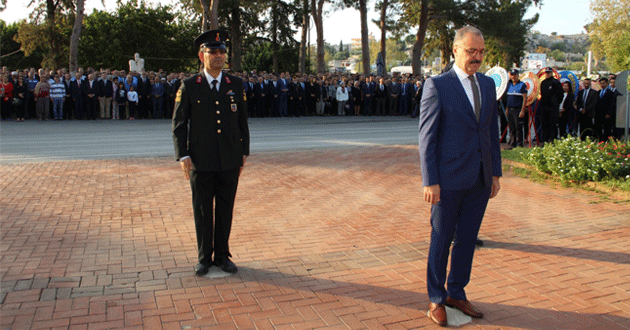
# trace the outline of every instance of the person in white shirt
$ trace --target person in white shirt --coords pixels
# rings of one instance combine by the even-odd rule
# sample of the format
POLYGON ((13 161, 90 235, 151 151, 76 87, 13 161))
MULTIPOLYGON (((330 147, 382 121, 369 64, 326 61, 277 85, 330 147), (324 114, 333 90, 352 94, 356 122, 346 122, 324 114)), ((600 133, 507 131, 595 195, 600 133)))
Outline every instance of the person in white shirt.
POLYGON ((345 115, 345 105, 349 98, 348 90, 345 86, 345 82, 341 82, 341 85, 337 88, 336 95, 338 111, 337 116, 341 116, 345 115))
POLYGON ((137 115, 138 104, 139 100, 138 98, 138 94, 135 90, 135 88, 133 85, 129 85, 129 90, 127 94, 127 98, 129 103, 129 118, 130 120, 134 120, 137 115))

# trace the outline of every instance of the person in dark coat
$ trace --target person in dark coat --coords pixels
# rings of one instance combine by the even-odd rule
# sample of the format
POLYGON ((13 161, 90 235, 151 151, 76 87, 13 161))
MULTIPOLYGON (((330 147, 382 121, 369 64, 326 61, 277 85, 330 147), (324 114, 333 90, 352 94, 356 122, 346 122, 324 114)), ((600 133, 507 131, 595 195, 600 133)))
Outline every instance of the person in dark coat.
POLYGON ((186 178, 190 180, 198 251, 198 263, 194 269, 197 276, 204 276, 214 264, 227 273, 237 273, 237 267, 230 259, 231 255, 228 242, 231 230, 234 203, 240 174, 249 153, 250 140, 247 119, 247 105, 241 78, 222 72, 226 59, 226 50, 225 41, 228 37, 227 32, 220 30, 211 30, 203 33, 195 39, 199 59, 203 62, 203 71, 183 81, 176 95, 172 127, 175 153, 186 178))
POLYGON ((538 111, 540 115, 542 127, 542 135, 541 139, 543 143, 549 143, 556 139, 558 135, 558 128, 559 106, 563 98, 563 90, 559 80, 553 76, 553 70, 550 66, 545 69, 545 78, 541 81, 540 90, 540 103, 538 111))
POLYGON ((595 123, 595 131, 600 141, 601 140, 607 140, 609 137, 614 136, 614 130, 616 118, 616 109, 615 105, 616 101, 616 95, 609 87, 608 82, 608 78, 603 77, 598 80, 600 86, 599 97, 596 108, 595 123))
POLYGON ((584 88, 578 94, 576 102, 578 121, 580 128, 580 136, 582 140, 589 136, 594 136, 594 125, 593 121, 595 117, 595 109, 597 105, 598 98, 597 91, 591 88, 591 79, 587 78, 583 80, 584 88))

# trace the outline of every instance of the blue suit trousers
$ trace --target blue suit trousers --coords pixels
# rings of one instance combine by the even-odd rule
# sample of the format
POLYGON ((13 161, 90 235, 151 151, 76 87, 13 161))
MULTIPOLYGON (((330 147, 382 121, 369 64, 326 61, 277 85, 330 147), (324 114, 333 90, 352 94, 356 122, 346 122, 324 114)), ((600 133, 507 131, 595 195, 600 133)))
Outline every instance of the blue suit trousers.
POLYGON ((467 300, 464 288, 469 283, 476 240, 489 198, 491 191, 491 186, 485 186, 483 173, 480 168, 479 178, 474 186, 466 190, 440 190, 440 202, 432 206, 431 213, 431 241, 429 251, 427 271, 427 284, 430 301, 434 303, 443 304, 447 296, 459 300, 467 300), (447 291, 445 287, 447 266, 451 242, 453 242, 450 271, 448 276, 447 291))

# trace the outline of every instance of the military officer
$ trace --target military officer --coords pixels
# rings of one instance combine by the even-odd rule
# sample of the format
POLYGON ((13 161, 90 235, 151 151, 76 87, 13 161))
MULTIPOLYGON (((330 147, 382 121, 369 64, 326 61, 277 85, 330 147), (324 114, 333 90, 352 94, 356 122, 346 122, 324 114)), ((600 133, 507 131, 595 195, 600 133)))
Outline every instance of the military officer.
POLYGON ((247 104, 241 79, 223 72, 226 61, 226 46, 227 32, 220 30, 209 30, 194 39, 203 68, 199 73, 183 81, 176 95, 172 125, 175 153, 186 178, 190 180, 198 251, 198 263, 195 267, 195 273, 199 276, 205 275, 213 264, 230 273, 237 273, 237 267, 231 260, 228 242, 231 229, 233 209, 239 176, 249 152, 249 131, 247 121, 247 104))

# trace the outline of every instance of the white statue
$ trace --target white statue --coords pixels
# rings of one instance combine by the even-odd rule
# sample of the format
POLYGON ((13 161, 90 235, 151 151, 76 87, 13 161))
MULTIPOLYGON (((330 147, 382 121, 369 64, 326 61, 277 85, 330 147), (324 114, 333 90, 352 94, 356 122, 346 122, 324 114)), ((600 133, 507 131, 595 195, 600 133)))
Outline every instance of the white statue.
POLYGON ((140 58, 140 54, 139 53, 135 53, 134 55, 134 59, 130 60, 129 61, 129 71, 141 72, 144 68, 144 59, 140 58))

